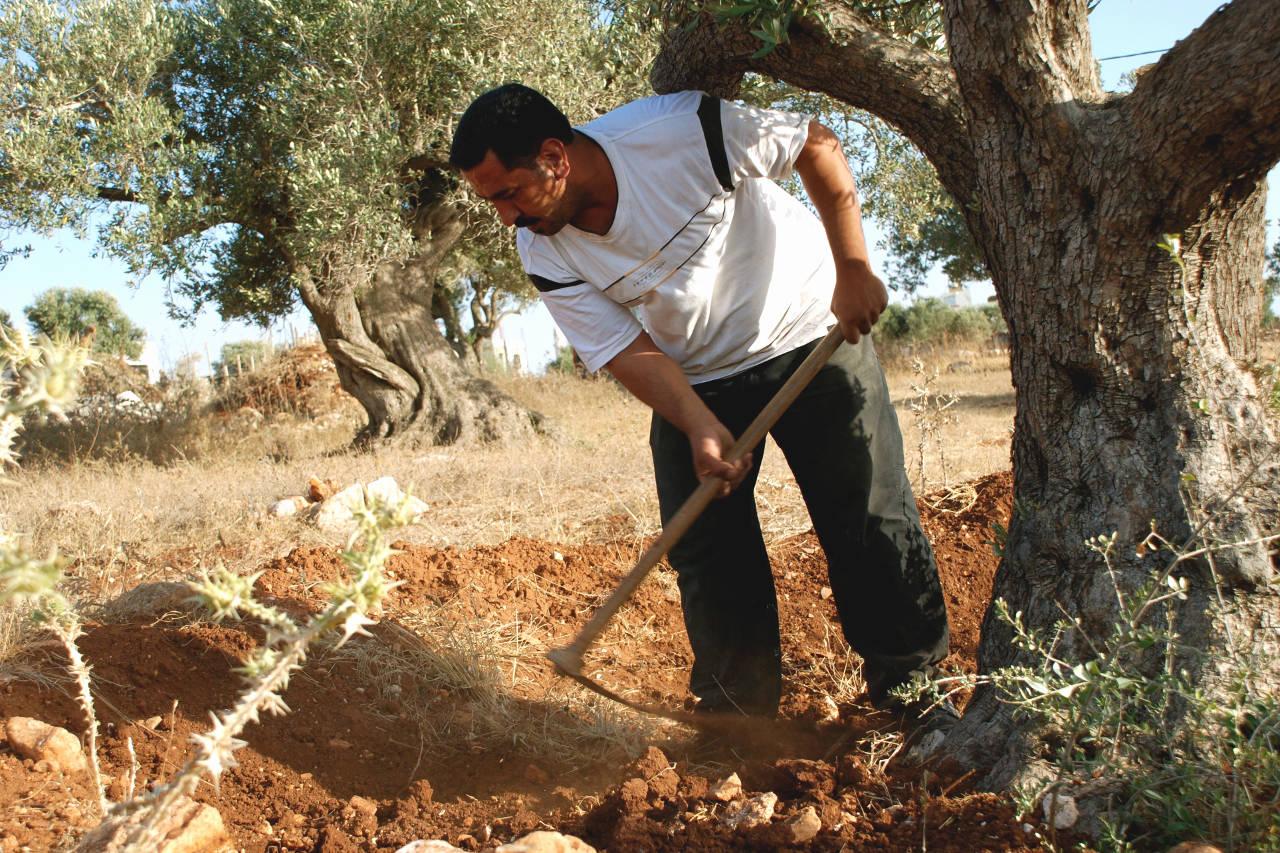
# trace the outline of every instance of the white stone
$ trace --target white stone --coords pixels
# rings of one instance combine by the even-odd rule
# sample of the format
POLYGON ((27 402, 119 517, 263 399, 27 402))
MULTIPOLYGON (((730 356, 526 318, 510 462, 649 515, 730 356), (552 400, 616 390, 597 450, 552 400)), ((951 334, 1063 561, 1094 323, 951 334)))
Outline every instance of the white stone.
MULTIPOLYGON (((158 817, 157 832, 158 844, 150 848, 158 853, 231 853, 237 848, 232 845, 219 812, 212 807, 183 797, 170 811, 158 817)), ((131 829, 148 816, 146 811, 138 811, 125 816, 109 818, 83 838, 76 849, 85 853, 127 853, 138 848, 125 845, 131 829)))
POLYGON ((772 818, 778 799, 777 795, 772 792, 765 792, 751 797, 738 807, 727 811, 722 820, 725 825, 732 831, 740 828, 748 829, 767 824, 772 818))
POLYGON ((456 853, 466 853, 462 849, 442 840, 416 840, 399 848, 395 853, 456 853))
POLYGON ((46 761, 50 765, 66 773, 82 771, 87 767, 87 761, 78 738, 68 730, 26 717, 10 717, 5 724, 6 735, 12 749, 21 756, 37 761, 46 761))
POLYGON ((356 483, 341 490, 328 498, 319 505, 314 517, 314 524, 322 530, 338 532, 349 531, 357 525, 353 514, 365 507, 365 490, 361 484, 356 483))
POLYGON ((819 593, 821 599, 826 600, 832 596, 833 592, 832 588, 828 586, 822 586, 819 593))
POLYGON ((822 830, 822 822, 813 806, 808 806, 798 814, 784 822, 792 843, 797 844, 803 844, 813 839, 822 830))
POLYGON ((741 781, 738 774, 734 773, 729 776, 719 781, 710 789, 709 793, 712 798, 722 802, 729 802, 741 795, 742 791, 741 781))
POLYGON ((579 838, 551 831, 536 831, 521 838, 498 847, 495 853, 596 853, 595 849, 579 838))
POLYGON ((829 695, 824 695, 819 703, 821 712, 821 722, 831 723, 839 720, 839 707, 835 700, 829 695))
POLYGON ((1042 811, 1047 821, 1052 813, 1053 826, 1058 829, 1069 829, 1075 825, 1079 818, 1079 812, 1075 799, 1069 795, 1055 794, 1045 795, 1042 801, 1042 811))
POLYGON ((268 514, 275 517, 290 517, 297 513, 299 508, 293 499, 286 498, 275 502, 268 509, 268 514))

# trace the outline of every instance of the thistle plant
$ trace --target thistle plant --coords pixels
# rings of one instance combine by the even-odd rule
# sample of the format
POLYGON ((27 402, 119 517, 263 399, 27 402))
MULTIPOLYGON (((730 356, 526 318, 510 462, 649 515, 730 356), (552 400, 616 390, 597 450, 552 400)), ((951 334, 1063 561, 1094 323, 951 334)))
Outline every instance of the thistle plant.
POLYGON ((1033 716, 1048 734, 1055 777, 1050 786, 1024 792, 1027 811, 1047 800, 1055 810, 1060 795, 1081 784, 1108 793, 1110 800, 1102 818, 1103 850, 1162 849, 1187 838, 1211 838, 1228 850, 1280 850, 1280 698, 1250 682, 1256 650, 1236 646, 1221 653, 1239 660, 1228 669, 1241 674, 1211 690, 1197 685, 1188 668, 1204 651, 1188 648, 1176 631, 1178 603, 1187 599, 1194 567, 1211 559, 1214 552, 1275 542, 1277 535, 1228 544, 1172 542, 1154 528, 1137 546, 1139 553, 1164 555, 1163 567, 1136 589, 1124 590, 1117 570, 1118 536, 1098 535, 1086 542, 1112 580, 1119 617, 1109 635, 1092 638, 1079 619, 1068 614, 1047 632, 1034 631, 1000 598, 994 604, 998 618, 1012 629, 1013 641, 1033 664, 1004 668, 988 674, 915 681, 899 694, 908 700, 949 695, 982 684, 993 685, 1018 713, 1033 716), (1062 651, 1068 633, 1086 648, 1080 659, 1068 659, 1062 651))
MULTIPOLYGON (((0 468, 17 464, 15 444, 25 417, 32 413, 61 419, 76 397, 81 370, 88 362, 87 350, 75 344, 34 341, 19 330, 7 330, 0 325, 0 468)), ((18 539, 0 527, 0 606, 13 603, 31 605, 35 622, 53 633, 63 645, 68 658, 68 670, 78 685, 77 699, 87 719, 87 751, 99 809, 104 815, 107 810, 97 753, 98 722, 92 703, 90 669, 80 654, 77 642, 83 632, 78 613, 58 590, 63 562, 55 552, 41 558, 27 554, 18 539)))
POLYGON ((192 584, 196 597, 218 621, 252 618, 266 630, 263 641, 238 670, 246 683, 233 708, 212 714, 209 730, 193 736, 196 752, 169 783, 156 788, 137 802, 122 804, 116 812, 131 815, 126 848, 148 849, 155 842, 160 820, 195 789, 201 777, 206 775, 216 787, 223 773, 237 765, 235 751, 247 744, 239 737, 247 725, 258 721, 263 711, 277 716, 290 711, 282 695, 292 674, 304 664, 310 645, 327 637, 336 637, 337 648, 372 624, 385 594, 400 583, 388 580, 382 569, 393 552, 386 535, 390 529, 411 523, 412 513, 407 500, 393 504, 375 501, 354 512, 359 525, 341 555, 350 570, 350 581, 328 585, 328 605, 301 625, 280 610, 253 597, 253 587, 259 575, 241 576, 219 568, 192 584))

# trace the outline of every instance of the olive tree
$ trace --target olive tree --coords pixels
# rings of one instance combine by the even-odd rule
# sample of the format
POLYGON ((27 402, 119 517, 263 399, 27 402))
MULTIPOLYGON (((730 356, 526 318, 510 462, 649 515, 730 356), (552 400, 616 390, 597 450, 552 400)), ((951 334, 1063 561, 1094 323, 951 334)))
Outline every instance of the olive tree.
MULTIPOLYGON (((1236 0, 1223 6, 1137 78, 1130 93, 1104 92, 1091 48, 1087 0, 841 2, 830 0, 784 3, 760 1, 727 7, 678 4, 651 78, 657 91, 696 87, 730 96, 751 71, 872 111, 902 133, 926 156, 963 219, 993 282, 1010 335, 1016 409, 1013 448, 1015 506, 993 592, 1031 628, 1050 629, 1067 615, 1074 621, 1060 638, 1061 655, 1087 661, 1092 637, 1106 635, 1117 619, 1118 595, 1143 586, 1170 566, 1167 554, 1139 547, 1154 525, 1170 543, 1202 538, 1239 545, 1178 564, 1193 574, 1189 600, 1170 627, 1205 654, 1184 662, 1204 688, 1241 675, 1268 692, 1280 682, 1273 627, 1280 621, 1275 562, 1265 538, 1276 526, 1275 495, 1280 449, 1253 376, 1234 360, 1253 352, 1261 311, 1265 175, 1280 157, 1280 21, 1270 0, 1236 0), (1231 644, 1269 650, 1249 674, 1222 672, 1231 644), (1117 535, 1109 568, 1088 545, 1098 534, 1117 535)), ((976 765, 994 765, 985 782, 995 787, 1026 776, 1034 750, 1027 728, 990 689, 979 690, 948 742, 950 753, 976 765)), ((993 608, 984 625, 978 664, 983 672, 1030 660, 993 608)))
POLYGON ((635 68, 596 73, 610 58, 597 34, 601 22, 590 2, 491 0, 81 0, 71 3, 16 0, 0 12, 0 105, 6 133, 0 157, 0 224, 42 230, 68 225, 97 228, 104 249, 127 260, 135 273, 156 272, 165 278, 179 316, 213 304, 223 316, 266 322, 301 302, 312 316, 344 386, 369 414, 364 438, 410 435, 431 442, 497 438, 528 429, 536 419, 468 369, 439 331, 432 312, 441 265, 460 247, 476 252, 496 234, 491 222, 469 210, 446 160, 453 123, 472 98, 486 88, 514 78, 542 88, 578 120, 635 92, 635 68))
POLYGON ((37 333, 51 339, 70 339, 85 340, 87 346, 92 352, 136 358, 141 355, 146 335, 145 330, 133 323, 120 307, 114 296, 103 291, 92 291, 82 288, 52 288, 39 294, 24 312, 32 328, 37 333))

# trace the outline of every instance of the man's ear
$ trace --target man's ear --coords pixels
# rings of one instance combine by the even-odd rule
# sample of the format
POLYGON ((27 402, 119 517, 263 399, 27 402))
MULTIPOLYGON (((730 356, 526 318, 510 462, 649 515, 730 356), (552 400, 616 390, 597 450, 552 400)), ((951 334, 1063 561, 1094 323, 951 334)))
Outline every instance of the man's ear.
POLYGON ((537 157, 540 164, 558 180, 566 178, 569 172, 569 159, 565 143, 555 138, 548 138, 542 142, 537 157))

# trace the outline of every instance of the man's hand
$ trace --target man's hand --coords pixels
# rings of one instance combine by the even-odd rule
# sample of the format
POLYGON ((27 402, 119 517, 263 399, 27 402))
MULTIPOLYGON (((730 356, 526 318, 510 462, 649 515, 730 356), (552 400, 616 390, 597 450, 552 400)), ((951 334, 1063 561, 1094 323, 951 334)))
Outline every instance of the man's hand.
POLYGON ((751 467, 751 453, 732 465, 724 458, 736 440, 693 390, 680 368, 655 345, 648 334, 643 332, 609 363, 607 368, 631 393, 683 432, 689 439, 695 473, 701 481, 713 476, 723 480, 719 495, 726 496, 743 480, 751 467))
POLYGON ((748 453, 736 462, 726 462, 725 457, 735 440, 729 431, 717 420, 688 432, 692 453, 694 470, 701 482, 711 477, 719 478, 722 482, 718 497, 725 497, 739 485, 752 467, 752 454, 748 453))
POLYGON ((852 344, 858 343, 860 336, 870 334, 871 329, 887 306, 888 296, 886 286, 869 268, 867 264, 858 262, 847 262, 838 267, 836 284, 831 305, 832 312, 836 317, 846 340, 852 344))

